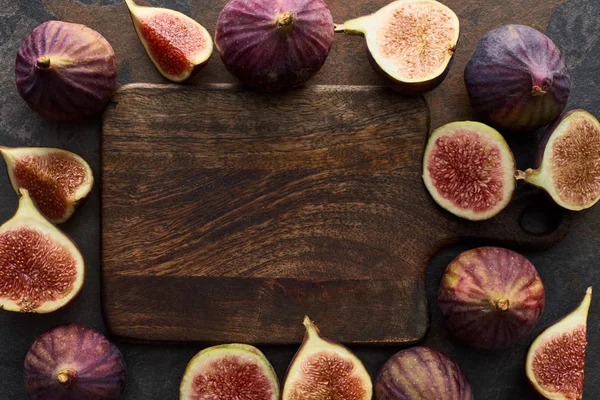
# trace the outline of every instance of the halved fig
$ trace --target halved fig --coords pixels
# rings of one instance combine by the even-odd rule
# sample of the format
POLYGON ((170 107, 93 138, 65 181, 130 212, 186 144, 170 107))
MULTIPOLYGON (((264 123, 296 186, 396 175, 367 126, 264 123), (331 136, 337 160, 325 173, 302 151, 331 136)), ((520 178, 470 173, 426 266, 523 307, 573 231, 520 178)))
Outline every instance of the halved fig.
POLYGON ((135 29, 148 55, 160 73, 166 78, 174 82, 182 82, 194 76, 205 66, 213 52, 213 41, 208 31, 196 21, 182 13, 170 9, 140 6, 136 5, 133 0, 126 0, 135 29))
POLYGON ((9 177, 13 187, 18 194, 21 188, 27 189, 29 194, 41 212, 53 223, 58 224, 66 221, 73 214, 78 203, 88 195, 93 185, 93 176, 91 168, 83 158, 69 151, 55 148, 31 147, 10 148, 0 146, 0 151, 6 163, 9 177))
POLYGON ((435 130, 429 138, 425 151, 423 165, 423 178, 425 185, 435 201, 443 208, 457 216, 471 220, 484 220, 493 217, 505 208, 511 200, 515 187, 515 160, 508 145, 500 133, 487 125, 477 122, 463 121, 449 123, 435 130))
POLYGON ((538 157, 538 169, 528 169, 524 171, 517 171, 515 175, 518 180, 522 180, 545 190, 559 206, 570 210, 579 211, 593 206, 600 198, 600 123, 593 115, 583 110, 573 110, 563 116, 549 128, 541 142, 538 157))
POLYGON ((306 332, 302 345, 297 352, 288 369, 283 389, 282 400, 326 400, 330 399, 351 400, 368 400, 372 398, 372 381, 362 362, 348 349, 340 344, 333 342, 322 337, 318 329, 307 316, 303 319, 306 332))
POLYGON ((59 230, 40 213, 25 189, 20 189, 20 197, 18 209, 14 216, 0 227, 0 308, 8 311, 46 313, 54 311, 68 304, 81 290, 84 280, 84 261, 78 249, 71 239, 59 230))
POLYGON ((268 360, 261 351, 252 346, 244 344, 227 344, 211 347, 203 350, 196 354, 188 364, 180 386, 180 400, 235 400, 239 399, 252 400, 278 400, 280 392, 278 380, 275 372, 268 360))
POLYGON ((397 0, 380 9, 373 14, 348 21, 336 27, 336 31, 356 35, 364 35, 371 65, 388 86, 401 93, 409 95, 417 95, 432 90, 441 83, 449 71, 459 36, 459 20, 455 13, 445 5, 434 0, 397 0))
POLYGON ((571 313, 541 333, 532 344, 526 357, 526 374, 533 387, 543 396, 548 399, 559 400, 582 400, 583 394, 585 355, 587 344, 587 319, 592 297, 592 288, 589 287, 580 305, 571 313))

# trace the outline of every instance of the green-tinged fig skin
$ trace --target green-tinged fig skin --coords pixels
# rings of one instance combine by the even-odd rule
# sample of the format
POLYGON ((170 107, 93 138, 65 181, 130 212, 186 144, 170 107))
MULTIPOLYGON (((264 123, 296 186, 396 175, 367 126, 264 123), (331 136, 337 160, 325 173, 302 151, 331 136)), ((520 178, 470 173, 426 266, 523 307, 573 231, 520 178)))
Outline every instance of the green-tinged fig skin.
POLYGON ((506 25, 489 31, 479 42, 464 69, 464 79, 475 114, 494 127, 509 131, 530 131, 549 124, 559 116, 566 106, 570 92, 571 80, 569 72, 562 58, 561 53, 552 40, 542 33, 530 27, 522 25, 506 25))
POLYGON ((375 386, 376 400, 473 400, 473 394, 470 381, 458 365, 446 355, 433 349, 425 347, 415 347, 398 352, 392 356, 381 369, 377 378, 375 386))
POLYGON ((334 30, 333 19, 328 7, 322 0, 261 0, 250 2, 243 0, 230 0, 218 16, 215 34, 215 45, 226 68, 244 84, 261 91, 270 92, 278 92, 287 90, 302 84, 316 74, 324 63, 332 46, 334 30))
POLYGON ((107 40, 99 33, 83 25, 58 21, 47 21, 37 27, 24 38, 17 55, 15 67, 17 89, 29 107, 44 117, 55 120, 68 121, 83 119, 97 114, 105 107, 117 86, 117 68, 114 52, 107 40))
POLYGON ((538 322, 543 312, 545 303, 545 293, 543 284, 534 266, 525 257, 511 250, 495 247, 482 247, 462 252, 449 264, 442 278, 438 296, 438 302, 448 328, 456 337, 477 348, 488 350, 500 350, 513 346, 516 342, 528 335, 538 322))
POLYGON ((24 364, 24 375, 25 387, 30 400, 105 400, 118 399, 124 390, 126 365, 118 348, 98 331, 80 324, 70 324, 56 327, 38 337, 27 353, 24 364))

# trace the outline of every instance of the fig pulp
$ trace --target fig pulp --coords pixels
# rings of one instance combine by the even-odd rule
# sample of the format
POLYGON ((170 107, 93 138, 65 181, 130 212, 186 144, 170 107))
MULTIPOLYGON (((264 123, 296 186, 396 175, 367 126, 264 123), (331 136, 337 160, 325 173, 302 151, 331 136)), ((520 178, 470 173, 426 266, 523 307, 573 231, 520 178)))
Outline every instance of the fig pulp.
POLYGON ((99 332, 94 329, 78 324, 70 324, 56 327, 46 332, 36 339, 26 355, 24 366, 24 375, 25 387, 30 400, 105 400, 118 399, 124 389, 125 381, 125 364, 119 349, 99 332))
POLYGON ((579 211, 593 206, 600 198, 600 124, 596 118, 584 110, 575 110, 566 114, 550 127, 541 142, 538 157, 538 169, 528 169, 524 171, 517 171, 516 178, 544 189, 559 206, 570 210, 579 211))
POLYGON ((262 91, 273 92, 286 90, 304 83, 317 73, 326 60, 332 44, 334 27, 331 14, 326 4, 321 0, 258 0, 254 1, 238 0, 230 0, 218 16, 215 35, 215 45, 226 68, 244 84, 262 91))
POLYGON ((511 200, 515 187, 514 173, 515 169, 515 161, 511 151, 501 134, 489 126, 476 122, 465 121, 449 123, 439 128, 430 135, 425 151, 423 165, 423 180, 434 200, 443 208, 457 216, 471 220, 484 220, 493 217, 506 207, 511 200))
POLYGON ((580 306, 570 314, 547 329, 538 336, 530 347, 526 360, 526 374, 533 387, 543 396, 548 399, 559 400, 582 400, 583 394, 585 356, 587 341, 586 337, 588 312, 591 304, 592 288, 589 287, 580 306))
POLYGON ((73 153, 65 150, 53 148, 9 148, 0 146, 0 151, 6 163, 9 177, 13 187, 18 194, 21 188, 27 189, 29 194, 39 209, 51 222, 56 224, 64 222, 74 213, 76 205, 89 194, 93 185, 93 175, 91 169, 85 160, 73 153))
POLYGON ((482 247, 463 252, 448 265, 441 282, 438 298, 440 308, 450 331, 458 338, 475 347, 490 350, 496 350, 510 347, 530 333, 541 317, 545 303, 545 293, 543 284, 535 268, 528 259, 513 251, 496 247, 482 247))
POLYGON ((59 230, 40 213, 25 189, 20 189, 21 194, 18 209, 14 216, 0 227, 0 309, 11 311, 45 313, 54 311, 66 305, 80 292, 84 281, 84 260, 72 240, 59 230))
POLYGON ((25 37, 18 51, 15 68, 18 91, 29 107, 46 118, 58 120, 76 120, 92 116, 101 111, 108 102, 117 85, 117 69, 115 57, 112 47, 101 34, 83 25, 57 21, 49 21, 40 25, 25 37))
POLYGON ((269 362, 262 352, 253 346, 242 344, 227 344, 211 347, 203 350, 196 354, 188 364, 180 386, 180 400, 235 400, 239 399, 250 400, 278 400, 280 392, 278 380, 274 370, 269 362))
POLYGON ((206 29, 193 19, 179 12, 170 9, 139 6, 135 4, 133 0, 126 1, 136 32, 148 55, 160 73, 166 78, 175 82, 182 82, 194 76, 205 66, 212 54, 213 48, 212 38, 206 29))
POLYGON ((571 86, 570 75, 563 61, 560 51, 549 37, 530 27, 521 25, 507 25, 489 31, 478 43, 465 68, 464 75, 465 84, 475 113, 486 122, 499 129, 514 131, 532 130, 547 125, 556 119, 566 106, 571 86))
POLYGON ((375 386, 375 392, 377 400, 474 400, 470 382, 459 366, 445 354, 426 347, 415 347, 398 352, 387 361, 380 371, 375 386))
POLYGON ((322 337, 318 329, 309 318, 305 317, 304 322, 306 332, 303 342, 288 369, 283 389, 282 400, 327 400, 331 399, 348 400, 368 400, 372 398, 372 383, 369 375, 361 361, 349 350, 343 346, 322 337))
POLYGON ((370 64, 388 86, 403 94, 416 95, 432 90, 440 84, 448 73, 459 37, 459 20, 455 13, 445 5, 434 0, 398 0, 382 8, 373 14, 348 21, 336 27, 336 31, 343 31, 349 34, 365 36, 370 64))

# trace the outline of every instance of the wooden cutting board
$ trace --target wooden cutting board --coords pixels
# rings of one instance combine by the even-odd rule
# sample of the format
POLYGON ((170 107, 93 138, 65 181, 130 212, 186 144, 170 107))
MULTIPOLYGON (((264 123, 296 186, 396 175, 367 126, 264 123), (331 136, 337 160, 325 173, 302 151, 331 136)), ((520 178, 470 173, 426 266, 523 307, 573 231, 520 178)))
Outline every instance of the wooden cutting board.
POLYGON ((102 251, 103 303, 107 325, 115 335, 140 340, 269 343, 299 342, 303 336, 302 317, 307 314, 333 339, 346 343, 410 343, 422 339, 428 327, 428 309, 424 286, 424 270, 429 257, 442 246, 467 235, 512 246, 544 247, 560 240, 569 228, 566 219, 559 221, 557 230, 545 235, 527 233, 519 224, 523 210, 540 200, 534 191, 520 190, 510 207, 493 220, 475 223, 461 220, 440 209, 429 196, 421 180, 421 161, 429 125, 429 113, 423 98, 406 98, 375 86, 316 86, 295 90, 287 95, 263 95, 231 85, 180 86, 135 84, 122 87, 104 115, 102 165, 102 251))

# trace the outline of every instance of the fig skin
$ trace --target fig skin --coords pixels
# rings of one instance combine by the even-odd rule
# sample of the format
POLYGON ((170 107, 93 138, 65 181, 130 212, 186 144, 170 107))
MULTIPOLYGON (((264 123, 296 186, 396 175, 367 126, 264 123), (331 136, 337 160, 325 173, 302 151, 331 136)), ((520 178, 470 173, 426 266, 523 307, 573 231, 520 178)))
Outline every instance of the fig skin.
POLYGON ((38 26, 25 37, 18 51, 15 68, 17 90, 32 110, 47 118, 62 121, 70 121, 84 119, 98 114, 108 102, 117 86, 117 67, 114 52, 108 41, 99 33, 83 25, 58 21, 48 21, 38 26))
POLYGON ((315 75, 325 62, 333 42, 334 25, 328 6, 321 0, 259 0, 251 2, 244 0, 230 0, 218 16, 215 34, 215 45, 226 68, 244 84, 260 91, 269 92, 281 92, 303 84, 315 75))
POLYGON ((375 384, 375 393, 377 400, 474 400, 470 381, 459 366, 453 360, 443 353, 427 347, 414 347, 399 352, 392 356, 384 365, 380 371, 375 384))
POLYGON ((579 211, 592 207, 600 200, 600 166, 600 122, 592 115, 584 110, 573 110, 564 114, 547 129, 540 142, 536 160, 537 169, 528 169, 524 171, 516 171, 515 176, 517 180, 521 180, 545 190, 557 205, 572 211, 579 211))
POLYGON ((571 81, 569 72, 562 58, 561 53, 552 40, 542 33, 530 27, 522 25, 506 25, 490 31, 479 41, 464 70, 464 80, 475 114, 485 122, 499 129, 510 131, 532 131, 553 122, 565 108, 570 93, 571 81))
POLYGON ((542 332, 533 342, 528 352, 525 365, 526 375, 529 381, 539 394, 548 399, 557 400, 581 400, 583 396, 585 357, 587 342, 586 336, 587 330, 587 319, 592 297, 592 288, 589 287, 580 305, 571 313, 542 332))
MULTIPOLYGON (((453 63, 454 54, 459 38, 460 26, 458 18, 454 12, 446 6, 434 0, 397 0, 380 9, 375 13, 348 21, 341 25, 336 27, 336 32, 344 32, 351 35, 360 35, 365 37, 369 62, 376 73, 388 87, 404 95, 411 96, 417 96, 435 89, 446 77, 453 63), (452 36, 446 46, 446 53, 442 57, 439 67, 424 76, 408 77, 404 71, 399 72, 394 69, 398 66, 391 63, 382 52, 377 36, 382 26, 391 24, 389 17, 404 7, 415 7, 415 6, 438 11, 448 21, 436 21, 439 23, 433 23, 425 19, 422 24, 436 26, 445 23, 452 29, 452 36)), ((397 37, 400 42, 399 47, 406 48, 411 46, 407 42, 409 38, 397 37)), ((419 40, 419 32, 410 34, 410 39, 419 40)), ((429 12, 424 14, 430 19, 433 14, 429 12)), ((413 16, 412 21, 419 20, 418 16, 413 16)), ((404 32, 411 27, 401 27, 404 32)), ((431 38, 423 38, 425 42, 431 38)), ((427 32, 428 28, 420 30, 427 32)))
POLYGON ((545 293, 543 284, 533 264, 523 256, 513 251, 497 247, 482 247, 466 251, 457 256, 448 266, 442 278, 438 296, 438 302, 448 328, 456 337, 477 348, 488 350, 497 350, 509 348, 529 334, 538 322, 543 312, 545 304, 545 293))
POLYGON ((24 365, 24 377, 25 387, 30 400, 110 400, 119 398, 124 389, 125 383, 125 363, 118 348, 103 335, 96 330, 80 324, 69 324, 56 327, 40 335, 33 344, 26 355, 24 365))
POLYGON ((423 161, 423 180, 427 189, 438 205, 456 216, 473 221, 486 220, 495 216, 508 205, 513 196, 516 184, 515 175, 515 159, 507 143, 498 131, 482 123, 470 121, 459 121, 444 125, 431 133, 426 146, 423 161), (447 175, 454 177, 457 182, 451 182, 446 179, 447 175), (465 194, 471 194, 468 199, 465 194))
POLYGON ((125 0, 136 32, 149 57, 159 72, 166 78, 177 83, 185 81, 195 76, 208 63, 213 51, 213 42, 209 32, 199 23, 182 13, 170 9, 153 7, 139 6, 132 0, 125 0))
POLYGON ((243 398, 250 400, 279 400, 280 391, 277 376, 271 364, 260 350, 251 345, 234 343, 210 347, 197 353, 188 364, 180 385, 180 400, 203 400, 202 393, 207 395, 206 400, 217 398, 223 400, 243 398), (222 375, 225 370, 227 360, 237 363, 238 369, 230 372, 235 376, 226 377, 222 375), (239 379, 243 376, 248 377, 249 374, 249 379, 255 378, 254 382, 241 383, 239 379), (199 391, 194 392, 194 388, 198 386, 199 375, 203 377, 202 383, 199 387, 199 391), (234 394, 230 390, 238 390, 234 394), (219 383, 224 385, 219 388, 219 383), (220 360, 221 364, 217 365, 220 360))
POLYGON ((25 189, 19 189, 21 196, 17 211, 14 216, 0 227, 0 309, 17 312, 48 313, 55 311, 67 305, 79 294, 83 285, 85 272, 83 257, 72 240, 53 225, 40 213, 25 189))
POLYGON ((371 378, 360 360, 348 349, 342 345, 322 337, 317 327, 306 315, 304 321, 306 332, 302 343, 289 366, 286 375, 281 400, 325 400, 334 398, 358 400, 368 400, 372 399, 373 390, 371 378), (320 378, 321 382, 315 381, 320 378))
POLYGON ((12 148, 0 146, 0 153, 6 162, 8 174, 14 190, 18 193, 21 188, 27 189, 30 195, 40 210, 51 223, 58 224, 63 223, 71 217, 80 201, 87 197, 93 186, 93 174, 89 165, 83 158, 69 151, 55 148, 29 147, 12 148))

